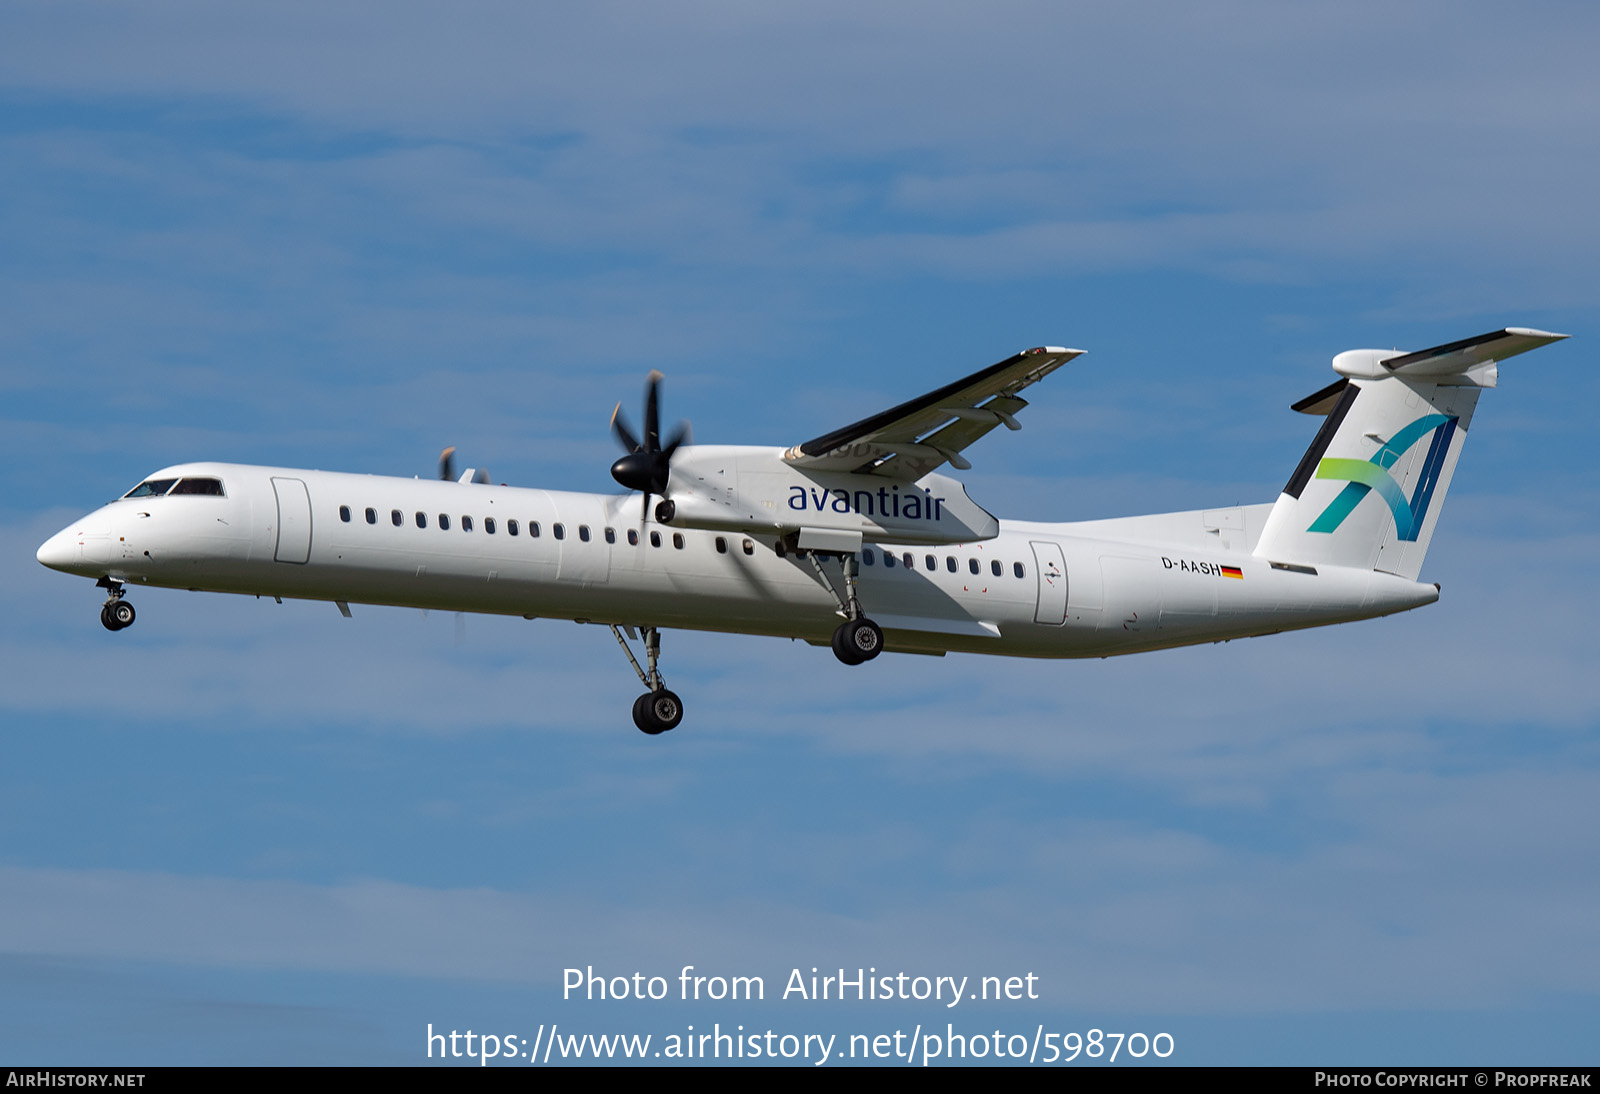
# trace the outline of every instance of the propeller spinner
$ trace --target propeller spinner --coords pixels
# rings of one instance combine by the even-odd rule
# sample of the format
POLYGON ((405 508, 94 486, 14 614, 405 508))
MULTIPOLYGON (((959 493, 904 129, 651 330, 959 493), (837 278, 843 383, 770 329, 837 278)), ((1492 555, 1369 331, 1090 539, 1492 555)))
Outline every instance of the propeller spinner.
MULTIPOLYGON (((611 420, 613 433, 627 453, 612 465, 611 472, 614 479, 625 488, 643 492, 643 515, 648 516, 651 495, 665 495, 669 480, 671 458, 676 449, 691 437, 687 422, 678 423, 664 447, 660 439, 659 410, 659 392, 662 373, 653 369, 647 378, 643 440, 639 439, 628 426, 618 403, 611 420)), ((671 501, 663 501, 663 506, 671 506, 671 501)))

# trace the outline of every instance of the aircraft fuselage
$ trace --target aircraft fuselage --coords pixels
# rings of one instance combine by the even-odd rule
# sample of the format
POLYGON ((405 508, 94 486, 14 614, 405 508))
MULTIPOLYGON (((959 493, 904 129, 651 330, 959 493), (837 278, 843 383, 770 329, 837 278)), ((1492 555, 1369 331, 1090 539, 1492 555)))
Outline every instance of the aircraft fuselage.
MULTIPOLYGON (((784 547, 781 535, 671 527, 642 519, 638 497, 200 462, 168 468, 151 478, 211 477, 222 482, 222 493, 120 499, 74 522, 39 549, 38 560, 57 570, 141 586, 789 637, 825 645, 841 620, 836 601, 808 559, 784 547)), ((923 545, 866 540, 859 555, 859 600, 883 629, 887 650, 931 653, 955 651, 1036 657, 1096 657, 1234 638, 1384 615, 1433 602, 1437 588, 1374 570, 1286 565, 1250 554, 1270 505, 1106 521, 1050 524, 1001 520, 992 538, 953 544, 923 545)))

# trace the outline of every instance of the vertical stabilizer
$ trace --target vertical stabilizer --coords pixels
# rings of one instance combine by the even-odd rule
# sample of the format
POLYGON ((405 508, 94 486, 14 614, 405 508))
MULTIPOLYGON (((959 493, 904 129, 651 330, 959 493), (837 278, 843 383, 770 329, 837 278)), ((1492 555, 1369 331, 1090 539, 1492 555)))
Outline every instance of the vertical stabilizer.
POLYGON ((1371 350, 1347 351, 1334 359, 1334 369, 1345 378, 1294 405, 1300 411, 1327 417, 1271 512, 1254 554, 1270 561, 1374 569, 1416 580, 1482 390, 1497 385, 1497 361, 1565 337, 1534 330, 1511 328, 1414 353, 1371 350))

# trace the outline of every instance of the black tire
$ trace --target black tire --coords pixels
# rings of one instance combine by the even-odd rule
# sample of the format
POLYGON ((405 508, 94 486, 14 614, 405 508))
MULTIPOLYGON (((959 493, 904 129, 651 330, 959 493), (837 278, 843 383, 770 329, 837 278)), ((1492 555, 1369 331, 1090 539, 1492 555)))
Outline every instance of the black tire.
POLYGON ((884 641, 882 631, 875 622, 863 618, 852 622, 847 640, 853 654, 859 659, 858 663, 872 660, 882 652, 884 641))
POLYGON ((115 629, 120 630, 132 625, 137 615, 132 605, 124 600, 117 600, 107 607, 107 614, 116 624, 115 629))
POLYGON ((861 664, 863 659, 857 652, 855 648, 853 630, 855 625, 854 621, 847 621, 840 624, 833 634, 831 644, 833 651, 840 662, 852 666, 861 664))
POLYGON ((122 628, 116 621, 111 613, 112 604, 107 604, 102 607, 100 615, 101 623, 107 630, 115 632, 122 628))
POLYGON ((656 735, 664 732, 664 728, 654 722, 649 705, 652 693, 646 693, 637 697, 633 705, 632 714, 636 727, 641 731, 649 735, 656 735))

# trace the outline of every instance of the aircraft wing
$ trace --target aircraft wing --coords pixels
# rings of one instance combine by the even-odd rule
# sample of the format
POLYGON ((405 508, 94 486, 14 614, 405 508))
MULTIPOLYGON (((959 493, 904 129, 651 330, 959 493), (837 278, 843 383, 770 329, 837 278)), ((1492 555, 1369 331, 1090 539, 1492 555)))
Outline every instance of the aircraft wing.
POLYGON ((962 471, 971 467, 960 451, 1002 423, 1012 430, 1021 428, 1013 416, 1028 404, 1017 393, 1084 352, 1055 346, 1029 349, 939 389, 787 450, 783 458, 792 465, 810 470, 864 473, 911 482, 947 463, 962 471))

